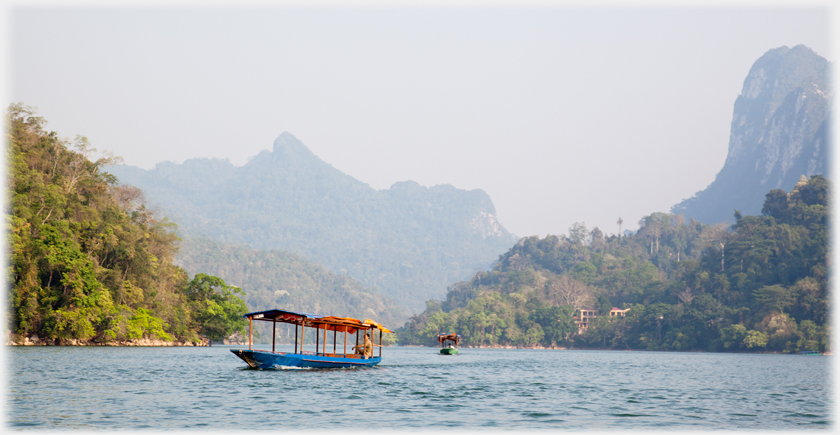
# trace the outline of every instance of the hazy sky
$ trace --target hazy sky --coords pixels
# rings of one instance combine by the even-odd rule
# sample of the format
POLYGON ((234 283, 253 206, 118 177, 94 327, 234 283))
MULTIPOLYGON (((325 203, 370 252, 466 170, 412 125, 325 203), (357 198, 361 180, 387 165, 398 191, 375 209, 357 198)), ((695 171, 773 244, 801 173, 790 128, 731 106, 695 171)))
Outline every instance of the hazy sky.
POLYGON ((707 186, 724 164, 733 106, 752 63, 771 48, 804 44, 833 62, 830 13, 824 6, 798 7, 777 3, 772 7, 707 8, 525 7, 378 7, 185 8, 17 7, 7 10, 8 99, 36 107, 62 137, 87 136, 94 146, 123 156, 126 164, 149 168, 161 161, 181 162, 192 157, 226 158, 238 166, 266 148, 284 131, 292 133, 324 161, 376 189, 387 189, 396 181, 413 180, 423 185, 451 184, 460 189, 484 189, 494 201, 501 224, 518 236, 566 233, 574 221, 615 234, 619 215, 632 230, 643 215, 665 210, 707 186))

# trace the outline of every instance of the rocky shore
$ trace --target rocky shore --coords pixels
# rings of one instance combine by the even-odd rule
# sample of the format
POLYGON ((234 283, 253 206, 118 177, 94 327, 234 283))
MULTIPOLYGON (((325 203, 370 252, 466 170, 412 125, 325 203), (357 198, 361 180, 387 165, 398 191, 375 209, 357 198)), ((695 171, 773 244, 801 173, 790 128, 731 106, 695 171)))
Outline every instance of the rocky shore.
POLYGON ((144 346, 151 347, 155 346, 164 347, 184 346, 193 347, 203 347, 211 345, 210 341, 203 338, 199 342, 185 341, 169 341, 158 339, 153 339, 147 338, 105 342, 97 342, 90 340, 66 339, 42 339, 37 336, 30 336, 22 337, 7 333, 6 338, 6 345, 19 346, 144 346))

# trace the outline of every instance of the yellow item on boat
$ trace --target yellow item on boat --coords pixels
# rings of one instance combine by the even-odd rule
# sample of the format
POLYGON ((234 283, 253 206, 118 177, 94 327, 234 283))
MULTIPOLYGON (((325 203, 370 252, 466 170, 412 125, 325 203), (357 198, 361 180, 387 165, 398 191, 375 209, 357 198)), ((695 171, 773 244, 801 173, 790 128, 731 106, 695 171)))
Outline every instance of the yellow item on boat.
POLYGON ((364 323, 375 326, 377 328, 387 333, 392 333, 394 332, 386 328, 382 325, 377 322, 370 319, 365 319, 364 323))

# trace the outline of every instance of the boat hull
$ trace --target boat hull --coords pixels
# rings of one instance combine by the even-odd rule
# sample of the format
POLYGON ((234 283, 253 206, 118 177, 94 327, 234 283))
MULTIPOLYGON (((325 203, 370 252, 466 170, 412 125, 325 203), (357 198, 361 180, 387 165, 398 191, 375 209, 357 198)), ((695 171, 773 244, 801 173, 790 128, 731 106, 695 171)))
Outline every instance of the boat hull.
POLYGON ((441 348, 440 351, 441 354, 446 355, 456 355, 458 354, 458 350, 455 348, 441 348))
POLYGON ((231 349, 231 352, 247 363, 250 367, 260 369, 274 369, 286 367, 329 368, 370 367, 377 365, 381 361, 381 357, 374 357, 366 359, 319 355, 311 354, 279 353, 274 353, 266 351, 238 349, 231 349))

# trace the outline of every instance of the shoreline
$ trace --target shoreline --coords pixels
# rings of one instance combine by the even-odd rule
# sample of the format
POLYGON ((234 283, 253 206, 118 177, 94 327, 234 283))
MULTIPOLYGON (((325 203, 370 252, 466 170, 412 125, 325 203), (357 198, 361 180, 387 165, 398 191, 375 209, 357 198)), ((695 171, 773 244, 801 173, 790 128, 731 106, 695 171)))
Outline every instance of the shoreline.
POLYGON ((5 344, 8 346, 69 346, 92 347, 196 347, 211 347, 211 342, 205 338, 198 342, 184 341, 168 341, 160 339, 135 339, 107 342, 96 342, 89 340, 67 339, 46 340, 37 338, 31 339, 28 336, 17 340, 7 339, 5 344))
MULTIPOLYGON (((702 350, 658 350, 636 349, 593 348, 570 348, 559 346, 553 346, 545 347, 541 346, 531 347, 521 347, 511 346, 494 345, 490 346, 459 346, 458 349, 503 349, 526 350, 564 350, 587 351, 603 351, 626 352, 657 352, 690 353, 730 354, 755 354, 778 355, 799 355, 798 352, 787 353, 783 352, 766 352, 768 351, 742 352, 733 351, 727 352, 713 352, 702 350)), ((423 347, 431 349, 437 349, 437 346, 414 345, 403 345, 398 347, 423 347)), ((833 355, 832 350, 819 353, 822 356, 829 356, 833 355)))
MULTIPOLYGON (((213 343, 209 339, 202 338, 200 342, 180 341, 168 341, 160 339, 150 339, 146 338, 107 342, 96 342, 88 340, 66 339, 47 340, 43 339, 26 337, 16 340, 6 337, 5 346, 71 346, 94 347, 212 347, 213 343)), ((544 346, 522 347, 503 345, 488 345, 484 346, 460 346, 459 349, 503 349, 526 350, 572 350, 595 351, 644 352, 712 353, 768 354, 785 354, 782 352, 711 352, 700 350, 686 350, 682 351, 668 350, 624 349, 596 348, 571 348, 560 346, 544 346)), ((248 346, 247 342, 239 342, 235 340, 226 340, 214 344, 225 346, 248 346)), ((437 349, 437 346, 414 345, 391 345, 386 347, 419 347, 437 349)), ((818 354, 825 356, 834 355, 830 350, 818 354)), ((270 345, 270 343, 252 343, 256 345, 270 345)), ((789 353, 794 356, 799 353, 789 353)))

